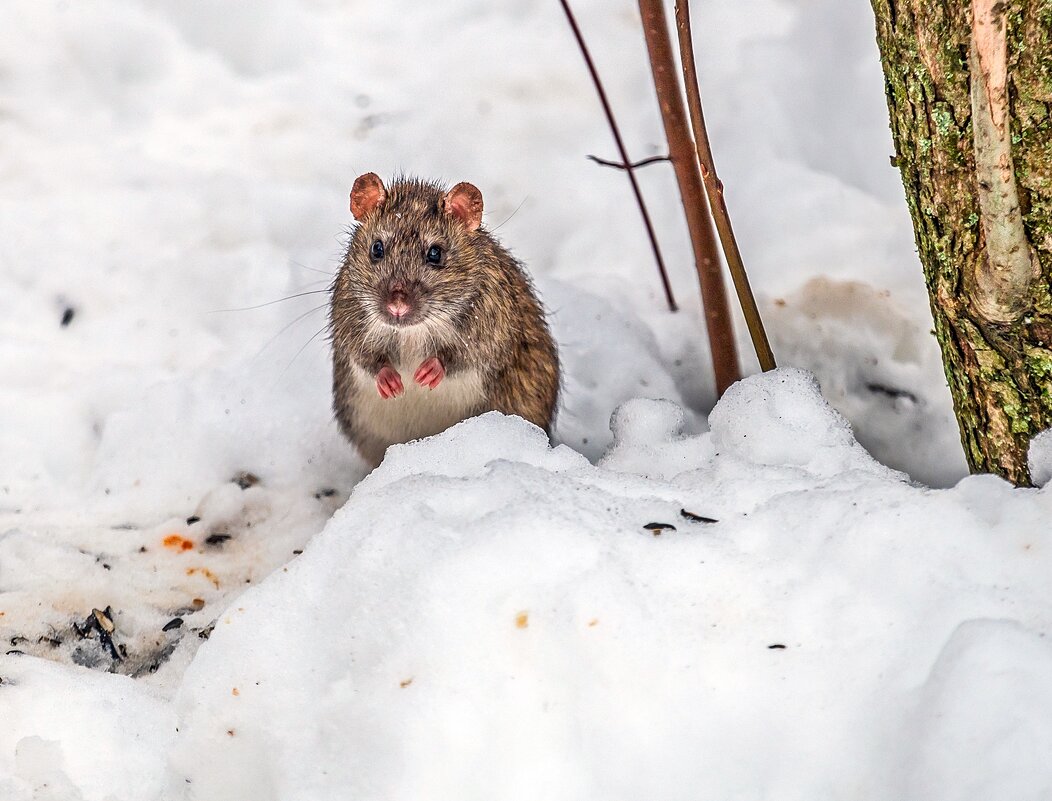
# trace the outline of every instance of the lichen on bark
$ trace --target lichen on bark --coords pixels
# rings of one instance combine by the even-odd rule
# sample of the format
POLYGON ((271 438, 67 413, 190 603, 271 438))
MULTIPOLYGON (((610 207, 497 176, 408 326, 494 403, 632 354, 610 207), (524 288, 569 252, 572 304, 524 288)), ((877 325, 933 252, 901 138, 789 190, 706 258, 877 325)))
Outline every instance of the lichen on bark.
POLYGON ((995 472, 1016 483, 1028 485, 1027 452, 1030 439, 1052 423, 1052 205, 1052 0, 873 0, 896 154, 929 294, 938 339, 968 461, 973 470, 995 472))

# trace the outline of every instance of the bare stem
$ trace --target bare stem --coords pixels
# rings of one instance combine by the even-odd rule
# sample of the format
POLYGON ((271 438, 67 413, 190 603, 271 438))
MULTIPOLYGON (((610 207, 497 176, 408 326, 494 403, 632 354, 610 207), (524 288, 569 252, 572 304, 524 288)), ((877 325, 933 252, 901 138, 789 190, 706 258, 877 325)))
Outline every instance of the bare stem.
POLYGON ((681 60, 687 99, 701 173, 725 257, 749 331, 761 371, 775 370, 776 364, 750 285, 725 202, 723 185, 717 175, 704 119, 693 48, 689 16, 689 0, 677 0, 675 8, 681 60))
POLYGON ((626 169, 651 245, 670 311, 674 312, 678 309, 650 217, 633 171, 634 166, 629 157, 603 86, 572 11, 567 0, 560 1, 591 76, 623 163, 626 169))
POLYGON ((639 0, 644 32, 660 109, 694 252, 711 351, 718 395, 741 377, 727 297, 713 229, 678 78, 675 69, 668 26, 662 0, 639 0))

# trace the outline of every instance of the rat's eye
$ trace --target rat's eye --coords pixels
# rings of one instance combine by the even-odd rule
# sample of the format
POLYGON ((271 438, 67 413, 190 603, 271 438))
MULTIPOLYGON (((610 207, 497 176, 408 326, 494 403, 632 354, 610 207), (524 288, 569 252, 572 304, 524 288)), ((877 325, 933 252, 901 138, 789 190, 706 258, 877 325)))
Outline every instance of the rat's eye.
POLYGON ((375 240, 372 245, 370 252, 371 256, 374 260, 378 260, 384 257, 384 246, 381 240, 375 240))
POLYGON ((426 251, 426 261, 432 265, 438 265, 441 263, 442 255, 442 249, 437 245, 433 245, 426 251))

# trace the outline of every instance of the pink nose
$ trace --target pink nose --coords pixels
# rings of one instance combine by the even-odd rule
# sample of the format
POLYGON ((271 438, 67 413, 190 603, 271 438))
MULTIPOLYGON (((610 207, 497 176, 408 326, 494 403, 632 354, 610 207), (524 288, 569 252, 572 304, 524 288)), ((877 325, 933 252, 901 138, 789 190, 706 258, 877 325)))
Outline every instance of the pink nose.
POLYGON ((411 309, 404 292, 397 291, 392 292, 386 306, 389 313, 396 319, 400 319, 406 316, 411 309))

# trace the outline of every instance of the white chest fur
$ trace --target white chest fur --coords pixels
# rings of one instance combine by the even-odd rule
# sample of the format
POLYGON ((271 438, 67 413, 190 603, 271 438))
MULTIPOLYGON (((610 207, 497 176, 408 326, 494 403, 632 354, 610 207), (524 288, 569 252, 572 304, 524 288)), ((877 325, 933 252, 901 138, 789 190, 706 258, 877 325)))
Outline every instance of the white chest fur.
POLYGON ((427 356, 413 352, 393 366, 400 374, 404 390, 403 394, 397 397, 385 399, 380 396, 375 385, 375 377, 355 367, 355 396, 353 400, 358 424, 378 439, 389 444, 405 442, 438 433, 458 422, 483 410, 484 399, 481 379, 477 371, 462 371, 446 377, 433 389, 416 384, 412 377, 427 356))

